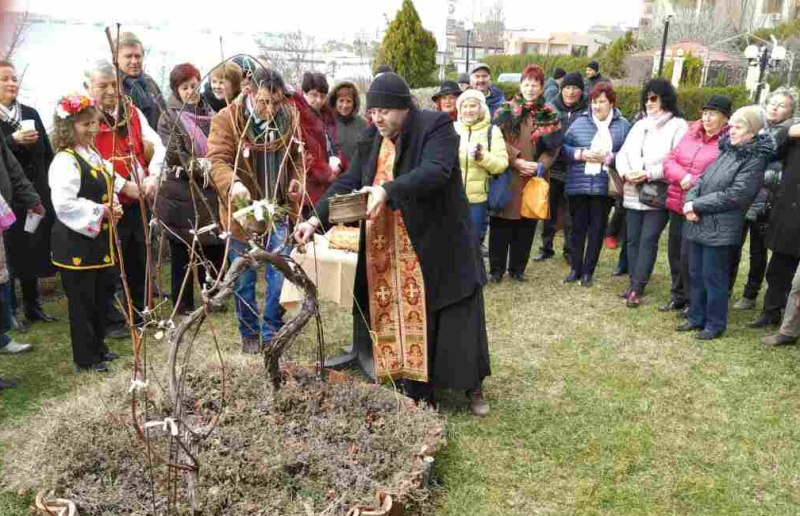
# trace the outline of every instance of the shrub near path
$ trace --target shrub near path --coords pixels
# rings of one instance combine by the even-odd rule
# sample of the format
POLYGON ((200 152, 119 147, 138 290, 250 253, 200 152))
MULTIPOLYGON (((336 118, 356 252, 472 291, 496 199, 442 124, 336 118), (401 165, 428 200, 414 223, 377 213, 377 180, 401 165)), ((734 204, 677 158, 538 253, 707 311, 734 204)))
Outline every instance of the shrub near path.
MULTIPOLYGON (((592 289, 561 284, 567 269, 560 258, 529 266, 527 284, 504 283, 486 288, 487 317, 494 375, 485 382, 492 413, 485 421, 472 418, 462 392, 445 393, 441 408, 449 415, 448 446, 437 456, 435 500, 439 516, 502 516, 547 514, 614 515, 713 514, 792 515, 800 513, 800 474, 798 349, 762 350, 757 343, 763 332, 742 329, 755 313, 733 313, 726 337, 706 344, 674 332, 675 316, 657 312, 657 306, 668 298, 669 284, 665 239, 654 278, 642 308, 628 311, 617 296, 626 282, 610 276, 617 253, 604 250, 592 289)), ((91 388, 101 377, 72 374, 66 323, 37 327, 28 335, 38 350, 24 357, 0 357, 0 375, 24 379, 19 389, 0 393, 0 420, 5 427, 12 419, 29 417, 40 401, 91 388)), ((350 338, 349 311, 324 307, 329 354, 350 338)), ((29 499, 6 491, 0 497, 0 515, 27 516, 29 499)), ((219 316, 226 352, 236 353, 235 329, 230 314, 219 316)), ((298 344, 294 356, 313 358, 313 335, 309 330, 298 344)), ((111 343, 114 350, 130 356, 125 343, 111 343)), ((65 317, 63 301, 53 311, 65 317)))

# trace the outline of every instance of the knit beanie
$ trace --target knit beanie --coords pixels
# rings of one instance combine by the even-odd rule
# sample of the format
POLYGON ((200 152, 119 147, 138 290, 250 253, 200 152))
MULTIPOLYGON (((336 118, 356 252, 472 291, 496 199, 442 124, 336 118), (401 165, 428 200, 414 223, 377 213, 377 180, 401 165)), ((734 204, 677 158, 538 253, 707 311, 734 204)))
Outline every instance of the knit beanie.
POLYGON ((595 72, 599 72, 599 70, 600 66, 598 61, 594 60, 593 60, 588 63, 588 68, 590 68, 594 70, 595 72))
POLYGON ((459 115, 459 121, 461 116, 461 105, 467 100, 473 100, 479 103, 485 116, 489 115, 489 110, 486 101, 486 97, 480 90, 469 89, 460 94, 456 102, 456 108, 459 115))
POLYGON ((367 95, 367 109, 408 109, 413 107, 412 98, 408 84, 398 75, 392 72, 386 72, 374 79, 370 85, 367 95))
POLYGON ((562 78, 566 75, 566 71, 562 68, 561 67, 557 67, 554 71, 553 75, 553 79, 557 80, 562 78))
POLYGON ((568 86, 573 86, 583 90, 585 86, 584 84, 583 77, 578 73, 574 72, 565 75, 562 82, 561 87, 562 89, 568 86))
POLYGON ((743 123, 748 126, 750 130, 753 134, 757 134, 761 131, 765 124, 765 119, 763 111, 759 106, 755 105, 741 107, 731 116, 730 123, 743 123))

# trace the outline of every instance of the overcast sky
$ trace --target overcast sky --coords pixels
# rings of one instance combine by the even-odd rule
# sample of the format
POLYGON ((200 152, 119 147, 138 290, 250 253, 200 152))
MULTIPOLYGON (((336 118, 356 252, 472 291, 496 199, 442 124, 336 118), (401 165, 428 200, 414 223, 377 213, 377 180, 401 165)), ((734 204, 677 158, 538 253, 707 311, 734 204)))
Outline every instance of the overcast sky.
MULTIPOLYGON (((302 0, 294 2, 283 0, 242 0, 209 2, 201 0, 133 0, 126 2, 115 0, 13 0, 18 9, 27 5, 30 11, 60 17, 110 22, 134 18, 153 22, 168 21, 214 28, 237 27, 246 31, 283 31, 300 29, 317 37, 350 39, 361 30, 374 33, 377 27, 385 23, 384 14, 392 20, 403 0, 302 0)), ((633 25, 638 19, 641 0, 503 0, 507 28, 536 28, 551 31, 584 31, 593 24, 622 22, 633 25)), ((419 12, 424 26, 438 35, 444 31, 447 0, 416 0, 415 5, 419 12)), ((496 0, 458 0, 458 18, 465 18, 471 9, 478 14, 496 0)))

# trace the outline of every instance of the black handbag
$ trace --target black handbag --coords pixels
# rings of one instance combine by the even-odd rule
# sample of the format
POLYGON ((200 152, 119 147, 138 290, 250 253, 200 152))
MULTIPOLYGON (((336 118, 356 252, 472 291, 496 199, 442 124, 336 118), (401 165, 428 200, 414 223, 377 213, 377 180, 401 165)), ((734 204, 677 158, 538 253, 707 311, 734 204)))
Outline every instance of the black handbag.
POLYGON ((660 181, 642 183, 639 187, 639 202, 650 207, 660 209, 665 209, 666 207, 668 184, 660 181))

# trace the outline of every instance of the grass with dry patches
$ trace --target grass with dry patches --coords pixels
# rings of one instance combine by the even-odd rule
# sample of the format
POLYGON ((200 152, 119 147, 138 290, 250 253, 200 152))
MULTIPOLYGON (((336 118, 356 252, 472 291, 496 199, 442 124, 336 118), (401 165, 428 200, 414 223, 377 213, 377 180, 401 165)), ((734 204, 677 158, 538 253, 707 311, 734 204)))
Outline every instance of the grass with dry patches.
MULTIPOLYGON (((726 337, 706 344, 674 331, 675 315, 658 313, 657 306, 667 300, 669 288, 665 241, 657 269, 642 308, 629 311, 617 296, 626 282, 610 276, 617 253, 604 251, 592 289, 561 284, 567 269, 560 258, 529 266, 527 284, 503 283, 486 289, 487 316, 494 375, 485 382, 493 413, 483 421, 470 416, 462 393, 445 393, 442 408, 449 415, 448 446, 437 458, 437 516, 504 516, 546 514, 617 515, 662 514, 779 515, 800 513, 800 458, 798 349, 763 350, 757 342, 765 333, 743 328, 756 313, 733 313, 726 337)), ((0 358, 0 375, 23 379, 20 388, 0 394, 0 422, 27 417, 41 400, 66 395, 100 380, 95 376, 77 376, 72 373, 66 323, 36 328, 29 336, 39 349, 28 356, 0 358)), ((350 336, 349 311, 325 307, 326 335, 330 348, 343 346, 350 336)), ((11 516, 27 515, 26 499, 7 493, 0 495, 0 514, 11 516)), ((218 316, 225 352, 236 353, 236 334, 230 315, 218 316)), ((313 335, 307 331, 294 355, 313 357, 313 335)), ((123 343, 111 345, 117 351, 127 352, 123 343)), ((53 310, 65 315, 61 303, 53 310)), ((117 368, 124 369, 131 353, 117 368)))

